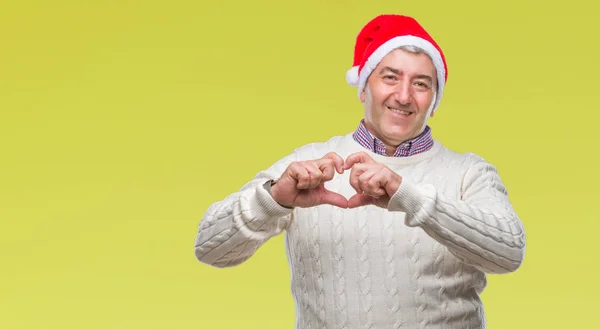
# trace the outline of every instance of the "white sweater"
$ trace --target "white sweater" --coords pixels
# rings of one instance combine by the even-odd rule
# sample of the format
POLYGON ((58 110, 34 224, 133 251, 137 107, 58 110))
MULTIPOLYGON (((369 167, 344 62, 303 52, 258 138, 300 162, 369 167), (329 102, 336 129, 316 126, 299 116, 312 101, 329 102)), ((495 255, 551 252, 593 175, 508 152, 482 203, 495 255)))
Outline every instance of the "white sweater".
MULTIPOLYGON (((471 153, 459 154, 448 149, 436 140, 429 151, 408 157, 388 157, 375 154, 362 147, 348 135, 332 137, 329 141, 305 145, 258 174, 237 192, 210 206, 201 220, 195 244, 195 254, 199 261, 217 267, 229 267, 245 262, 267 239, 284 232, 286 250, 291 272, 291 287, 296 307, 297 329, 410 328, 446 329, 485 328, 485 316, 479 295, 486 285, 486 273, 508 273, 516 270, 523 260, 525 249, 525 232, 521 221, 515 213, 496 169, 480 157, 471 153), (344 159, 352 153, 363 151, 401 175, 404 179, 397 193, 392 197, 387 210, 374 206, 346 209, 325 205, 309 208, 288 209, 277 204, 263 186, 270 179, 277 180, 291 162, 319 158, 333 150, 344 159)), ((356 193, 348 181, 349 170, 326 183, 326 187, 349 198, 356 193)))

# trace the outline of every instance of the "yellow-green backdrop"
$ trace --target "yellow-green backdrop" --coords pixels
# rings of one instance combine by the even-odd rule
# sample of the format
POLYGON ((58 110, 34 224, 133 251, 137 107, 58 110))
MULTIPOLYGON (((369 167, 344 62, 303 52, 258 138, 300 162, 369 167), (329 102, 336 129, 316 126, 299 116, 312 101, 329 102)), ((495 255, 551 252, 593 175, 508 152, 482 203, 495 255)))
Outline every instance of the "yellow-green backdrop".
POLYGON ((514 274, 490 277, 483 299, 490 329, 549 328, 598 328, 596 308, 599 304, 598 213, 598 105, 599 47, 595 36, 600 24, 592 1, 353 1, 247 1, 13 0, 0 3, 0 328, 293 328, 295 317, 282 236, 270 240, 249 261, 235 268, 215 269, 197 262, 192 249, 198 223, 209 204, 238 189, 256 173, 300 145, 352 131, 363 116, 354 89, 345 84, 345 71, 351 66, 354 37, 367 21, 379 13, 400 13, 415 16, 439 42, 448 57, 449 79, 441 107, 431 123, 435 137, 459 152, 476 152, 497 166, 528 232, 528 247, 524 265, 514 274))

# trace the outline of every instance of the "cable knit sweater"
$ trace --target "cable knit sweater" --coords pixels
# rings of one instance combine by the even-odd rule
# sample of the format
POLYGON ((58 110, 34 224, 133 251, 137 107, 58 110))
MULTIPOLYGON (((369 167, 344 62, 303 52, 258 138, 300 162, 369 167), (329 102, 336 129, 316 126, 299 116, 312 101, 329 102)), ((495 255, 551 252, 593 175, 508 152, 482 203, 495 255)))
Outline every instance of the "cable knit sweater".
MULTIPOLYGON (((283 233, 291 275, 291 287, 296 307, 296 329, 389 328, 467 329, 485 328, 485 316, 479 295, 486 285, 486 273, 505 273, 515 271, 523 260, 525 249, 525 235, 523 226, 507 197, 507 192, 494 166, 473 153, 459 154, 448 149, 436 140, 430 151, 407 157, 389 157, 375 154, 362 147, 349 134, 301 147, 258 174, 238 191, 211 205, 202 218, 195 243, 195 254, 200 262, 217 267, 228 267, 240 264, 253 255, 257 249, 271 237, 283 233), (319 158, 332 150, 344 158, 355 152, 364 151, 375 160, 386 165, 404 177, 401 186, 391 199, 387 210, 372 205, 349 210, 327 205, 308 208, 286 209, 275 202, 263 185, 270 179, 277 180, 291 162, 319 158)), ((348 182, 349 169, 324 185, 348 198, 356 193, 348 182)))

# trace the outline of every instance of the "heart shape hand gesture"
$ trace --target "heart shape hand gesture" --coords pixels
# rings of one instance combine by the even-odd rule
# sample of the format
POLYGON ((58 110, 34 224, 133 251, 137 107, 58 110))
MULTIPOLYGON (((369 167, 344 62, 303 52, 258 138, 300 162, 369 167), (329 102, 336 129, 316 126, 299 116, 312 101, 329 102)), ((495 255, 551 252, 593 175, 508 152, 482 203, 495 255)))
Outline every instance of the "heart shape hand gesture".
POLYGON ((375 205, 386 209, 390 199, 399 187, 403 178, 391 170, 386 166, 376 162, 364 152, 353 153, 345 161, 334 152, 330 152, 320 159, 294 162, 289 165, 282 175, 271 188, 271 194, 274 200, 284 207, 311 207, 323 204, 328 204, 343 208, 353 208, 368 205, 375 205), (355 190, 357 194, 348 199, 338 193, 327 190, 324 186, 325 182, 332 180, 336 172, 340 174, 351 168, 349 183, 355 190))

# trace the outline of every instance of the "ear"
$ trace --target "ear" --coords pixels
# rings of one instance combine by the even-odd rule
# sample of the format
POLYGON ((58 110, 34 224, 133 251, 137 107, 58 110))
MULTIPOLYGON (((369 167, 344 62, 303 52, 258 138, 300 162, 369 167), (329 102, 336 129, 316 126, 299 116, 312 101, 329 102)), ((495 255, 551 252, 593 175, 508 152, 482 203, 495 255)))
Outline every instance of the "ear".
POLYGON ((363 103, 365 102, 365 91, 363 88, 363 90, 360 94, 360 102, 363 103))
POLYGON ((430 115, 430 117, 433 117, 435 112, 436 111, 432 111, 430 115))

